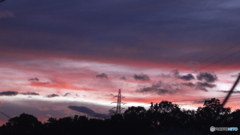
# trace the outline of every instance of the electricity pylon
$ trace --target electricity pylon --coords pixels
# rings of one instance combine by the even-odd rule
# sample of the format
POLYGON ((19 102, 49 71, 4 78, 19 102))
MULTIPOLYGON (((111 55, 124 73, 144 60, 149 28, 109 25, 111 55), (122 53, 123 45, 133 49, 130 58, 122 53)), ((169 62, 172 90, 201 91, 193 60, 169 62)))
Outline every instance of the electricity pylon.
POLYGON ((115 114, 121 114, 121 110, 125 108, 121 108, 121 104, 123 104, 123 105, 127 103, 122 102, 121 99, 126 97, 122 97, 121 93, 121 89, 119 89, 118 95, 114 96, 113 98, 117 97, 117 102, 111 102, 113 103, 117 103, 117 107, 112 108, 112 109, 116 108, 115 114))

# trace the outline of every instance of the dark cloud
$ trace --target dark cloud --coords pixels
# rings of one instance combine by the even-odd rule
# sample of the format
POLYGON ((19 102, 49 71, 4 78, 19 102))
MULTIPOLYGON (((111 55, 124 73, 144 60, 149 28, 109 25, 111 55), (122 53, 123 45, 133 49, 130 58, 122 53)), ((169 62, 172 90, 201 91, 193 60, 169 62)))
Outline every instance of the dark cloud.
POLYGON ((213 82, 215 82, 217 79, 218 81, 218 79, 217 75, 213 73, 213 74, 205 72, 201 72, 198 76, 197 74, 197 79, 202 81, 203 80, 210 83, 213 82))
POLYGON ((155 93, 159 95, 172 94, 174 94, 180 90, 178 85, 172 85, 166 84, 160 81, 158 82, 151 85, 153 86, 148 87, 144 87, 137 90, 135 91, 142 93, 155 93))
MULTIPOLYGON (((205 72, 201 72, 198 76, 197 74, 197 79, 202 81, 203 82, 198 82, 194 84, 191 82, 187 83, 183 83, 181 84, 189 87, 195 87, 196 90, 201 90, 207 92, 208 92, 207 88, 211 88, 216 87, 216 85, 211 83, 215 82, 218 79, 216 75, 214 74, 209 73, 205 72)), ((194 76, 190 74, 189 74, 185 76, 181 76, 183 80, 194 79, 194 76)))
POLYGON ((91 117, 99 117, 104 118, 108 118, 115 112, 113 110, 109 110, 109 114, 105 114, 97 113, 91 109, 83 106, 68 106, 68 108, 76 111, 84 113, 91 117))
POLYGON ((150 79, 148 75, 142 74, 137 74, 139 75, 136 74, 132 77, 136 80, 146 81, 150 81, 150 79))
POLYGON ((206 82, 197 82, 196 85, 196 89, 198 90, 202 90, 207 92, 208 90, 205 88, 212 88, 217 86, 215 84, 211 84, 206 82))
POLYGON ((70 95, 70 93, 65 93, 63 96, 65 97, 66 96, 70 95))
POLYGON ((0 92, 0 96, 15 96, 19 93, 18 92, 14 91, 2 91, 4 92, 0 92))
POLYGON ((187 83, 180 83, 183 85, 190 87, 196 87, 194 86, 196 85, 191 82, 187 83))
POLYGON ((89 115, 90 116, 96 116, 96 112, 95 112, 92 110, 86 107, 80 106, 81 107, 77 106, 68 106, 68 108, 73 110, 81 112, 89 115))
POLYGON ((206 82, 198 82, 197 85, 200 86, 211 88, 216 87, 216 85, 215 84, 211 84, 206 82))
POLYGON ((59 97, 59 95, 55 94, 51 94, 46 96, 49 98, 55 97, 59 97))
POLYGON ((37 78, 31 78, 27 80, 34 82, 39 82, 39 79, 37 78))
POLYGON ((187 74, 189 75, 185 75, 178 77, 181 79, 187 81, 195 79, 193 75, 191 74, 187 74))
POLYGON ((107 74, 103 73, 101 74, 96 75, 96 78, 104 78, 108 79, 108 78, 107 74))
POLYGON ((2 91, 4 92, 0 92, 0 96, 15 96, 19 94, 24 95, 29 95, 33 96, 36 95, 40 95, 38 93, 32 92, 19 93, 15 91, 2 91))
POLYGON ((197 90, 202 90, 206 92, 208 91, 207 88, 213 88, 217 86, 214 84, 209 83, 205 82, 198 82, 194 84, 191 82, 187 83, 180 83, 184 86, 187 86, 193 88, 195 88, 197 90))
POLYGON ((122 77, 119 79, 123 80, 126 80, 126 77, 122 77))
POLYGON ((182 75, 180 75, 179 70, 174 70, 172 71, 168 74, 162 74, 159 76, 166 78, 170 78, 171 77, 179 79, 186 81, 194 80, 195 78, 192 74, 182 75))
POLYGON ((39 93, 31 92, 27 92, 25 93, 21 93, 19 94, 26 95, 41 95, 39 93))

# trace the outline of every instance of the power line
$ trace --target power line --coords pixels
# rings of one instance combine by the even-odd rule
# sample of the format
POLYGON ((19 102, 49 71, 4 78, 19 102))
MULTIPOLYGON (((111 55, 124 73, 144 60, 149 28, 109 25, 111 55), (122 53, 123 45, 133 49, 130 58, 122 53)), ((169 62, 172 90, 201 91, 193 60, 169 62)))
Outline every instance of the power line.
POLYGON ((0 114, 1 112, 2 114, 10 119, 11 117, 1 111, 0 110, 0 114))
MULTIPOLYGON (((235 47, 239 46, 239 44, 237 44, 232 46, 228 48, 227 48, 220 52, 216 54, 214 54, 211 56, 199 62, 199 63, 207 61, 217 56, 218 55, 223 53, 235 47)), ((189 61, 193 60, 193 59, 197 57, 192 57, 189 61)), ((198 56, 200 55, 195 55, 198 56)))
POLYGON ((238 52, 240 52, 240 49, 239 51, 232 53, 231 54, 227 56, 222 58, 222 59, 216 61, 201 68, 199 70, 203 69, 217 63, 235 54, 238 52))
MULTIPOLYGON (((239 60, 240 62, 240 57, 236 58, 234 60, 230 60, 225 63, 218 65, 217 69, 214 69, 214 71, 220 70, 222 66, 223 68, 223 66, 227 67, 233 64, 234 63, 238 62, 239 60), (226 65, 228 66, 225 66, 226 65)), ((237 66, 232 66, 235 67, 240 65, 235 65, 237 66)))
MULTIPOLYGON (((225 59, 239 52, 240 52, 240 49, 239 51, 232 53, 222 58, 221 59, 211 63, 197 70, 198 71, 208 67, 219 62, 220 62, 225 59)), ((174 80, 167 82, 168 83, 172 82, 178 79, 179 78, 175 78, 174 80)), ((190 72, 189 74, 196 72, 197 71, 192 71, 194 72, 190 72)))
MULTIPOLYGON (((235 63, 239 61, 240 59, 235 59, 237 60, 231 61, 229 62, 221 65, 217 65, 219 66, 215 69, 214 70, 215 72, 223 69, 228 69, 229 68, 234 69, 235 67, 239 67, 239 65, 232 65, 235 63)), ((209 69, 209 71, 210 71, 210 70, 209 69)))

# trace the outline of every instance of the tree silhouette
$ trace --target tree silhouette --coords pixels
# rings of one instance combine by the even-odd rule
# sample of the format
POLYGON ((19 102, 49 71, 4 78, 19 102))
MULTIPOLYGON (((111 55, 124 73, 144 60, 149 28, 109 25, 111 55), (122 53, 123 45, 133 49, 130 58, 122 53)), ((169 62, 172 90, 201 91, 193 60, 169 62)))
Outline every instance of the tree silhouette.
POLYGON ((200 127, 197 129, 205 130, 209 130, 209 127, 212 126, 220 127, 225 125, 225 124, 228 120, 229 115, 230 117, 230 108, 223 108, 218 99, 213 98, 209 100, 206 100, 204 103, 204 108, 200 107, 197 109, 196 118, 196 127, 200 127))
POLYGON ((138 106, 140 107, 132 107, 134 106, 130 107, 124 112, 124 119, 128 121, 137 121, 143 119, 144 119, 146 110, 145 109, 145 108, 138 106))
POLYGON ((23 134, 28 135, 37 134, 35 135, 41 134, 41 128, 43 128, 42 124, 37 118, 32 115, 26 114, 24 113, 19 116, 20 117, 16 117, 9 119, 5 126, 4 124, 5 132, 10 132, 8 133, 12 135, 16 135, 23 134))
MULTIPOLYGON (((73 117, 66 117, 57 119, 55 118, 49 118, 47 122, 43 124, 35 117, 31 115, 27 114, 22 114, 18 117, 11 118, 7 123, 0 127, 0 131, 1 135, 38 135, 42 134, 47 135, 74 135, 78 134, 89 135, 100 135, 98 134, 111 135, 113 134, 118 135, 129 135, 136 134, 138 135, 155 134, 212 134, 209 130, 210 126, 221 127, 238 127, 240 124, 240 110, 238 110, 231 112, 230 108, 223 108, 220 103, 219 99, 214 98, 204 101, 203 107, 199 107, 196 111, 192 110, 181 110, 178 105, 168 101, 164 101, 155 104, 151 103, 150 108, 146 110, 145 108, 139 106, 134 108, 134 106, 130 107, 125 111, 123 115, 119 114, 112 115, 110 119, 99 119, 89 118, 85 116, 80 116, 76 115, 72 118, 73 117)), ((239 134, 239 130, 238 132, 228 132, 228 134, 239 134)), ((215 132, 214 134, 226 134, 226 132, 215 132)))

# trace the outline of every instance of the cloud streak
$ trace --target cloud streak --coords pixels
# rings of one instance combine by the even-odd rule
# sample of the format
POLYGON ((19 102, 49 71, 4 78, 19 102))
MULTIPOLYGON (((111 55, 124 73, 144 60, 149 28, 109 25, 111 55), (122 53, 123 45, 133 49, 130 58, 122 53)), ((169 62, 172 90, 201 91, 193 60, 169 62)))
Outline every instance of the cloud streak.
POLYGON ((194 86, 196 85, 191 82, 187 83, 181 83, 182 85, 190 87, 196 87, 194 86))
POLYGON ((89 88, 82 87, 72 86, 65 82, 60 81, 58 80, 54 80, 56 81, 48 82, 31 82, 31 84, 25 84, 25 86, 39 87, 39 88, 43 87, 41 88, 48 88, 63 89, 73 90, 86 91, 97 91, 97 90, 89 88))
POLYGON ((179 78, 186 81, 194 80, 195 79, 193 75, 192 74, 189 74, 181 76, 179 78))
POLYGON ((25 93, 21 93, 19 94, 26 95, 33 95, 31 96, 36 95, 41 95, 39 93, 31 92, 27 92, 25 93))
POLYGON ((0 92, 0 96, 15 96, 19 93, 18 92, 14 91, 2 91, 4 92, 0 92))
POLYGON ((197 90, 202 90, 207 92, 208 90, 205 88, 212 88, 217 86, 215 84, 211 84, 206 82, 197 82, 196 87, 197 90))
POLYGON ((39 82, 39 79, 37 78, 31 78, 27 80, 34 82, 39 82))
POLYGON ((51 98, 55 97, 59 97, 59 95, 55 94, 49 94, 51 95, 47 95, 46 97, 51 98))
POLYGON ((195 77, 191 74, 184 75, 180 75, 179 70, 174 70, 172 71, 168 74, 163 74, 163 72, 160 76, 164 78, 172 78, 170 77, 180 79, 186 81, 195 80, 195 77))

